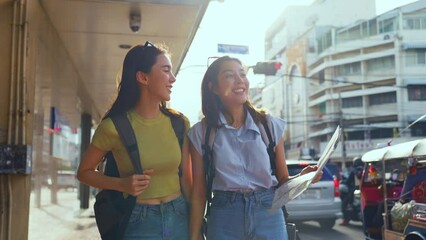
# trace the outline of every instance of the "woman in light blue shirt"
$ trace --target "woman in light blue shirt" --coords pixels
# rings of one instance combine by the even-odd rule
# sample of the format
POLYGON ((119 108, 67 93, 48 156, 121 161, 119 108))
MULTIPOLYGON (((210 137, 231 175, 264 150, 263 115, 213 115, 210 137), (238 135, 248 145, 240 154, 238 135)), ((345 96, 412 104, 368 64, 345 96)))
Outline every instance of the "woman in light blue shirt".
MULTIPOLYGON (((281 211, 270 211, 276 187, 296 176, 289 176, 285 161, 284 145, 282 137, 285 126, 285 122, 256 109, 250 104, 248 96, 249 90, 249 84, 244 67, 238 59, 226 56, 217 59, 210 65, 205 74, 202 83, 202 109, 205 119, 197 123, 189 130, 189 136, 191 143, 191 154, 193 170, 193 189, 191 205, 191 213, 190 232, 192 240, 197 240, 201 239, 200 230, 205 210, 206 192, 206 184, 204 164, 202 159, 205 129, 207 125, 215 129, 215 137, 212 145, 214 176, 212 186, 212 190, 214 194, 207 218, 207 240, 276 239, 287 239, 284 216, 281 211), (276 175, 272 175, 270 162, 266 146, 262 139, 259 127, 260 122, 267 118, 271 118, 273 135, 277 144, 275 150, 276 175)), ((306 167, 300 174, 315 171, 316 167, 306 167)))

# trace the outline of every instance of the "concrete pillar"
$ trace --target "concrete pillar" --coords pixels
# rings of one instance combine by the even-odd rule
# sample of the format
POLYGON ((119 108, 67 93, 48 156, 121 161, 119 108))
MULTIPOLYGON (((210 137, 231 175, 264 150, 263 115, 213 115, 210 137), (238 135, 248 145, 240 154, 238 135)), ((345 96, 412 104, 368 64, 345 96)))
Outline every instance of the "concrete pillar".
MULTIPOLYGON (((2 87, 0 89, 0 144, 23 145, 32 145, 32 121, 33 109, 32 100, 34 96, 33 83, 27 63, 30 57, 28 53, 28 41, 27 0, 0 0, 0 44, 0 60, 0 84, 2 87)), ((31 174, 7 174, 0 176, 0 240, 19 239, 27 240, 28 234, 28 227, 29 199, 31 188, 31 174)))
POLYGON ((0 61, 0 85, 2 86, 0 89, 0 143, 7 144, 8 120, 9 113, 10 95, 10 89, 11 67, 11 54, 12 26, 13 4, 13 0, 0 0, 0 43, 2 47, 0 49, 0 57, 3 61, 0 61))
MULTIPOLYGON (((0 144, 7 144, 8 125, 9 107, 10 97, 9 93, 10 85, 11 63, 11 45, 12 27, 13 5, 13 0, 0 0, 0 43, 2 47, 0 47, 0 70, 0 85, 2 86, 0 89, 0 144)), ((6 175, 0 175, 0 240, 7 239, 10 225, 8 217, 9 217, 9 177, 6 175)))
MULTIPOLYGON (((84 113, 83 113, 81 117, 81 150, 80 159, 83 159, 84 154, 86 151, 90 143, 91 138, 92 118, 90 114, 84 113)), ((80 183, 80 208, 83 209, 88 209, 89 207, 90 188, 87 184, 80 183)))

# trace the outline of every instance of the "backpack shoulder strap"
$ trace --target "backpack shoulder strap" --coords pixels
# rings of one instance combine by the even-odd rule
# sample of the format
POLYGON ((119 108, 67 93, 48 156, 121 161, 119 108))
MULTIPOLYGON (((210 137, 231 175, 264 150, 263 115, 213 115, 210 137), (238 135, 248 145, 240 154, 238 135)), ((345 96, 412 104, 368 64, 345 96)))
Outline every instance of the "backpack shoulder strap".
POLYGON ((179 143, 181 149, 182 151, 182 148, 185 136, 186 129, 183 114, 179 112, 169 108, 164 108, 160 107, 160 110, 166 115, 170 118, 172 126, 179 143))
POLYGON ((171 117, 170 118, 173 129, 178 140, 181 150, 183 145, 185 134, 185 122, 182 116, 178 116, 173 114, 169 116, 171 117))
MULTIPOLYGON (((170 118, 171 124, 177 138, 181 151, 183 146, 185 135, 186 130, 185 121, 182 113, 179 112, 169 108, 164 108, 160 107, 160 110, 166 115, 170 118)), ((180 178, 183 175, 182 170, 179 166, 178 174, 180 178)))
POLYGON ((142 166, 141 167, 139 152, 135 134, 129 120, 128 119, 126 114, 118 114, 120 115, 111 116, 111 120, 112 120, 121 139, 121 140, 125 146, 130 157, 132 162, 132 164, 136 173, 141 174, 143 173, 142 166))
POLYGON ((216 129, 208 125, 205 119, 202 120, 203 134, 203 142, 202 149, 204 150, 203 155, 203 156, 207 154, 212 154, 213 152, 213 145, 215 137, 216 129))
MULTIPOLYGON (((184 144, 185 130, 185 124, 184 120, 182 116, 174 115, 176 114, 171 114, 170 117, 171 123, 174 131, 179 143, 180 149, 182 152, 183 142, 184 144)), ((182 174, 182 170, 179 166, 178 174, 180 178, 181 177, 183 173, 182 174)))
POLYGON ((208 125, 205 119, 202 120, 203 134, 203 139, 202 144, 203 154, 202 159, 203 157, 205 175, 206 185, 206 196, 207 206, 206 217, 209 213, 210 209, 210 205, 212 198, 212 186, 213 180, 215 173, 213 162, 213 146, 215 137, 216 129, 208 125))
POLYGON ((267 151, 269 156, 272 173, 272 175, 276 175, 276 166, 275 157, 276 159, 275 148, 276 145, 275 138, 270 114, 265 116, 265 121, 261 121, 261 124, 259 125, 259 129, 261 133, 262 140, 263 140, 267 147, 267 151))
POLYGON ((110 151, 108 151, 104 157, 104 159, 103 174, 104 174, 108 176, 115 177, 120 177, 113 153, 110 151))

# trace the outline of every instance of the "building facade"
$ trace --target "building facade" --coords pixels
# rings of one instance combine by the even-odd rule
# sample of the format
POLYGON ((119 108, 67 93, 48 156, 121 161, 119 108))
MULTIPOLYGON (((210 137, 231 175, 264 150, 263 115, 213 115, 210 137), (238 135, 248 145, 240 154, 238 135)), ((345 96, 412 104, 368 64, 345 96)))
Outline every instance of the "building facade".
POLYGON ((288 121, 286 137, 286 145, 288 156, 298 156, 301 148, 312 148, 321 153, 338 124, 342 126, 344 132, 340 146, 333 155, 333 161, 345 163, 380 144, 392 144, 426 136, 426 122, 421 120, 412 124, 426 113, 426 74, 423 69, 426 65, 426 2, 418 1, 374 17, 357 19, 352 19, 351 23, 341 26, 335 24, 313 25, 302 34, 283 45, 276 43, 265 50, 269 59, 280 59, 284 64, 281 75, 265 80, 266 85, 262 94, 263 107, 268 108, 288 121), (280 102, 269 99, 278 93, 271 93, 280 88, 280 102))

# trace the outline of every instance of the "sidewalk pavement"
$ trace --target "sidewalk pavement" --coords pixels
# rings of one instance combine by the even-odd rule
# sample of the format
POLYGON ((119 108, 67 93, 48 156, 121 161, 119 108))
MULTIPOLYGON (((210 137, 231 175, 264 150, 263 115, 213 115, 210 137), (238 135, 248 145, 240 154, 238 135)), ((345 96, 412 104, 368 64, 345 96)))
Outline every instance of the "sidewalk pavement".
POLYGON ((41 204, 40 208, 37 208, 35 202, 35 193, 31 192, 29 222, 29 229, 28 240, 59 240, 73 240, 77 239, 86 240, 96 240, 101 239, 97 228, 94 216, 93 209, 94 198, 89 201, 89 209, 80 209, 80 201, 77 199, 78 193, 77 189, 71 190, 59 190, 57 196, 57 204, 52 204, 50 200, 50 190, 47 188, 43 188, 41 196, 41 204))

